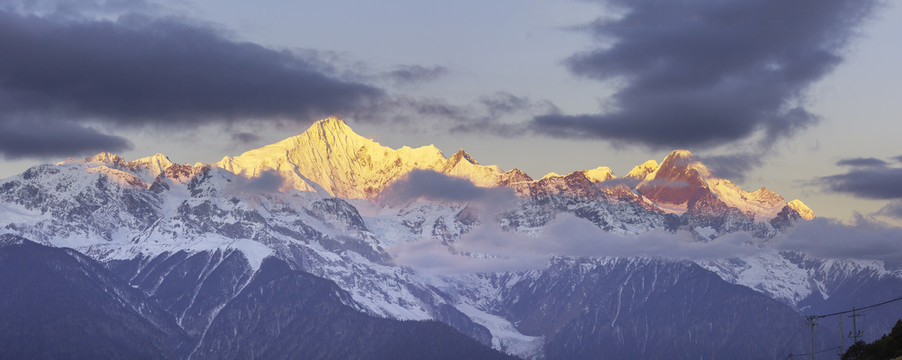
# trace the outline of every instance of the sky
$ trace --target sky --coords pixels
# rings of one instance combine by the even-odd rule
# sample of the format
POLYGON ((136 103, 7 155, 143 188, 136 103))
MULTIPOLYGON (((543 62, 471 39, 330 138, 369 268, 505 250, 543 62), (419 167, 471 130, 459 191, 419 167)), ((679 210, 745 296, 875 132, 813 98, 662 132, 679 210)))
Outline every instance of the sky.
POLYGON ((733 0, 717 2, 690 0, 675 2, 614 0, 382 1, 244 1, 95 0, 17 0, 0 3, 0 131, 0 177, 15 175, 33 165, 108 151, 133 159, 163 152, 179 163, 211 162, 299 134, 313 122, 332 114, 341 115, 356 132, 392 147, 435 145, 449 155, 462 148, 481 163, 524 170, 532 177, 609 165, 618 176, 649 159, 661 161, 671 149, 688 148, 719 175, 732 179, 749 191, 766 186, 789 200, 800 198, 820 216, 848 222, 879 221, 902 226, 902 120, 902 70, 902 48, 896 45, 902 30, 902 7, 896 2, 869 0, 733 0))

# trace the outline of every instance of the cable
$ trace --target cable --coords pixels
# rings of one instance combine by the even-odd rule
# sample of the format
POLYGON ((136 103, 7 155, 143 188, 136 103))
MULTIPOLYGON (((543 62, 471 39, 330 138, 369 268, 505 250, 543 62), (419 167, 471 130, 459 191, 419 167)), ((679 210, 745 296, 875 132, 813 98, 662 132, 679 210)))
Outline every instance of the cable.
POLYGON ((799 336, 801 333, 806 324, 806 322, 802 321, 797 328, 794 333, 794 334, 786 344, 786 345, 782 347, 789 354, 787 358, 791 357, 792 355, 790 351, 792 347, 799 338, 799 336))
POLYGON ((838 315, 865 310, 876 307, 881 306, 893 302, 897 301, 902 300, 902 297, 897 297, 897 298, 889 300, 879 303, 866 306, 860 308, 856 308, 849 310, 823 315, 813 315, 809 317, 816 318, 821 318, 838 315))
MULTIPOLYGON (((854 308, 849 310, 822 315, 810 315, 805 318, 812 320, 854 312, 859 313, 865 310, 872 310, 890 303, 897 301, 902 300, 902 296, 882 302, 858 308, 854 308)), ((802 329, 806 323, 802 323, 796 331, 796 333, 785 348, 788 350, 795 344, 802 329)), ((830 348, 824 349, 814 353, 813 354, 819 354, 827 351, 839 349, 841 346, 835 346, 830 348)), ((786 359, 792 358, 794 356, 800 356, 811 355, 813 353, 795 354, 789 353, 786 359)))
MULTIPOLYGON (((841 347, 839 346, 834 346, 834 347, 823 349, 819 351, 812 353, 815 355, 829 351, 838 349, 841 347)), ((805 353, 801 354, 790 354, 790 356, 808 356, 813 354, 811 353, 805 353)))

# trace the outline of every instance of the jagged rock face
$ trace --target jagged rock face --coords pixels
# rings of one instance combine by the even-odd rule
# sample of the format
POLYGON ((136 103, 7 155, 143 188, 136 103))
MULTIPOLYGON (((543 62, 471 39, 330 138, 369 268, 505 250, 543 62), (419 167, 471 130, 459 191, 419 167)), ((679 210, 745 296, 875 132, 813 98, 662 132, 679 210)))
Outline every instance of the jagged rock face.
POLYGON ((561 176, 547 177, 534 182, 521 182, 513 186, 519 195, 539 199, 555 195, 565 195, 569 197, 580 199, 601 199, 601 194, 595 184, 591 181, 582 172, 575 172, 565 176, 561 176))
POLYGON ((638 185, 637 190, 646 197, 657 203, 670 205, 685 206, 700 189, 708 189, 704 178, 710 175, 707 169, 695 160, 691 154, 685 151, 674 151, 666 157, 659 167, 642 183, 638 185))

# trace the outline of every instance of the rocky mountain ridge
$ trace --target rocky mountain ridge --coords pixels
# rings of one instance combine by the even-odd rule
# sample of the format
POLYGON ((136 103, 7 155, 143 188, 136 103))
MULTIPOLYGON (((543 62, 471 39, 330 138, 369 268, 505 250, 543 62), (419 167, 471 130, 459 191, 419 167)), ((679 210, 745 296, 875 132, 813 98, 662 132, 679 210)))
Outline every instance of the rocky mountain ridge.
MULTIPOLYGON (((628 195, 623 186, 635 192, 635 202, 653 204, 660 212, 681 214, 686 212, 692 197, 710 193, 727 206, 738 210, 757 221, 771 221, 787 206, 807 220, 814 219, 814 212, 798 199, 788 202, 766 187, 749 193, 727 179, 717 178, 687 150, 674 150, 659 164, 654 159, 637 166, 623 179, 639 181, 631 186, 626 182, 609 181, 618 179, 608 167, 601 166, 594 169, 576 171, 567 175, 550 173, 536 181, 518 169, 504 171, 498 166, 483 166, 462 149, 447 158, 433 145, 413 149, 405 146, 400 149, 392 149, 357 134, 340 118, 330 117, 314 124, 302 134, 234 157, 227 156, 215 164, 201 165, 174 164, 161 154, 126 162, 116 154, 103 153, 87 158, 83 162, 106 164, 114 169, 143 170, 142 182, 149 183, 160 175, 180 177, 206 166, 215 166, 249 178, 257 178, 268 173, 277 174, 284 181, 282 185, 302 191, 320 192, 326 195, 349 199, 356 198, 375 198, 392 183, 415 169, 435 171, 447 175, 466 179, 481 187, 509 186, 524 196, 564 191, 555 178, 585 178, 580 185, 569 180, 568 191, 585 196, 597 187, 605 191, 628 195), (556 188, 539 190, 543 185, 556 188), (174 171, 166 171, 175 165, 174 171)), ((121 174, 125 182, 134 181, 128 174, 121 174)))

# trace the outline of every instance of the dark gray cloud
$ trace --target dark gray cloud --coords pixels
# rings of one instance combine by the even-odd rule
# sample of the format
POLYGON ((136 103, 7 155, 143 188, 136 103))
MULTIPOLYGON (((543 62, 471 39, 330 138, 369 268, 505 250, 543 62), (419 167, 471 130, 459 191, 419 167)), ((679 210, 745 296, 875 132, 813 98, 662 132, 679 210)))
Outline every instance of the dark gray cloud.
POLYGON ((381 91, 368 85, 340 80, 317 70, 320 66, 290 52, 273 50, 255 44, 230 40, 215 29, 175 18, 152 18, 138 15, 122 16, 116 21, 57 21, 39 17, 0 12, 0 79, 0 97, 4 110, 65 113, 69 116, 91 117, 118 124, 163 123, 181 125, 200 122, 227 121, 244 118, 302 118, 344 111, 381 96, 381 91))
POLYGON ((836 192, 845 193, 864 198, 875 199, 902 199, 902 168, 880 167, 857 167, 850 169, 847 173, 817 178, 814 183, 828 190, 836 192))
POLYGON ((239 132, 231 134, 232 140, 243 144, 247 144, 255 142, 260 140, 260 136, 252 133, 246 132, 239 132))
POLYGON ((482 134, 491 133, 502 136, 517 136, 525 134, 528 130, 521 122, 505 122, 501 119, 512 116, 516 118, 524 116, 530 117, 542 113, 546 114, 559 112, 558 107, 552 102, 548 100, 536 100, 523 96, 519 96, 505 92, 496 92, 496 93, 479 97, 478 101, 468 107, 469 115, 458 119, 450 131, 460 133, 467 133, 482 134))
POLYGON ((512 189, 506 187, 490 188, 477 186, 467 179, 450 176, 445 174, 430 170, 416 169, 394 182, 380 194, 381 200, 394 204, 402 204, 421 199, 437 201, 466 202, 489 202, 499 206, 516 200, 516 196, 512 189))
POLYGON ((902 155, 898 156, 891 158, 896 161, 897 162, 898 162, 902 163, 902 155))
POLYGON ((608 139, 619 143, 640 144, 655 148, 694 147, 715 146, 749 138, 763 131, 763 145, 768 145, 777 139, 788 136, 817 122, 818 118, 804 108, 805 90, 834 69, 841 62, 844 48, 858 27, 877 4, 877 0, 817 0, 797 1, 765 0, 705 1, 701 0, 665 1, 608 0, 604 2, 623 10, 623 16, 612 20, 601 19, 585 26, 603 45, 597 49, 572 55, 565 63, 574 74, 600 80, 613 80, 624 85, 613 96, 613 107, 605 113, 569 116, 554 114, 536 117, 531 125, 535 131, 553 136, 608 139))
POLYGON ((102 152, 116 152, 131 149, 133 145, 127 140, 119 136, 105 134, 92 127, 84 126, 69 121, 51 121, 26 117, 14 119, 10 119, 0 115, 0 156, 9 159, 17 159, 29 157, 50 158, 87 155, 102 152))
POLYGON ((440 66, 404 65, 395 66, 395 69, 386 73, 385 76, 393 82, 400 85, 405 84, 411 84, 423 82, 433 81, 447 74, 448 70, 444 67, 440 66))
POLYGON ((764 162, 764 154, 760 153, 735 153, 737 154, 703 156, 698 159, 709 168, 714 176, 740 182, 745 181, 745 174, 750 170, 761 166, 764 162))
POLYGON ((902 258, 902 244, 899 240, 902 236, 902 228, 888 226, 877 223, 864 218, 856 213, 856 223, 852 225, 845 225, 834 220, 819 218, 809 221, 802 222, 793 227, 791 231, 782 238, 778 240, 775 246, 780 249, 801 251, 812 256, 831 258, 849 258, 897 261, 902 258))
POLYGON ((837 162, 837 166, 863 167, 880 167, 887 166, 889 162, 875 158, 872 157, 868 158, 855 158, 843 159, 837 162))
POLYGON ((875 213, 875 215, 878 215, 890 217, 898 219, 902 219, 902 200, 893 200, 888 203, 875 213))
POLYGON ((488 95, 484 95, 469 103, 457 104, 438 98, 406 96, 402 95, 387 96, 369 107, 360 108, 348 115, 357 118, 365 118, 371 121, 404 126, 406 131, 435 131, 441 129, 456 133, 464 133, 480 135, 492 134, 506 136, 523 135, 528 129, 522 124, 522 117, 530 118, 537 114, 557 111, 557 107, 552 102, 545 100, 536 100, 503 92, 498 92, 488 95))

